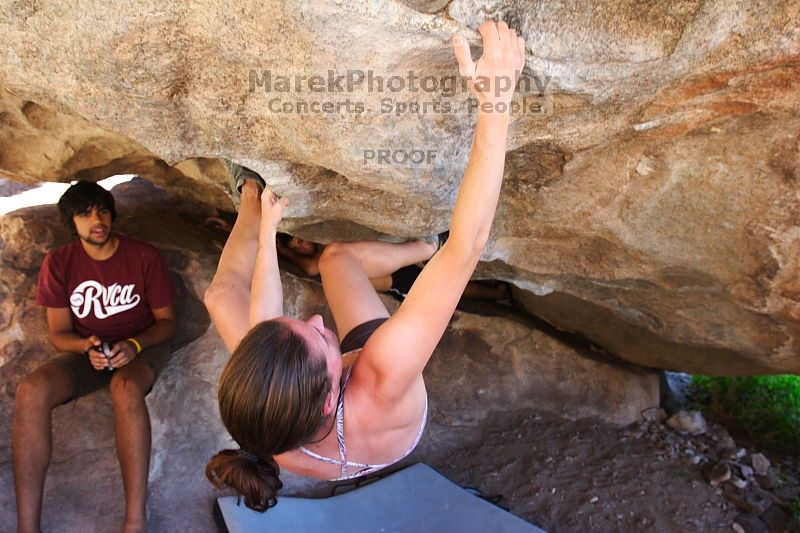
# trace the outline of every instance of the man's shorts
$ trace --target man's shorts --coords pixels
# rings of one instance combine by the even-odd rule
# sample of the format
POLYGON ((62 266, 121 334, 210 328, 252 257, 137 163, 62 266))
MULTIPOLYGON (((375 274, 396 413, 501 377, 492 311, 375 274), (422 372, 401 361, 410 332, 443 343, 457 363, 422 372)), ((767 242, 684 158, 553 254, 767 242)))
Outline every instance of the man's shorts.
MULTIPOLYGON (((74 393, 66 403, 91 393, 109 384, 115 371, 97 370, 91 365, 88 355, 82 353, 62 352, 50 359, 46 364, 55 364, 67 371, 71 378, 74 386, 74 393)), ((150 367, 154 374, 154 383, 168 362, 170 354, 169 345, 161 344, 143 350, 133 361, 141 360, 150 367)))

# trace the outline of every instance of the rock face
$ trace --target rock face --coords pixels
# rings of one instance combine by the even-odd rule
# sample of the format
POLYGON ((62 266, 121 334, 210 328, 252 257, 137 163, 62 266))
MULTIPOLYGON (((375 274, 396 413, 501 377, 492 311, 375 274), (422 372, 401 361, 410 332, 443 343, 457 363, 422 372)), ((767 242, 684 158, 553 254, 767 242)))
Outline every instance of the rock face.
MULTIPOLYGON (((448 454, 473 439, 476 461, 483 452, 478 435, 511 407, 517 412, 550 411, 572 419, 590 418, 599 423, 627 424, 639 418, 640 412, 658 404, 658 379, 655 372, 623 366, 611 358, 601 358, 584 347, 571 345, 537 328, 525 314, 510 311, 495 317, 458 311, 425 372, 430 404, 430 421, 422 443, 409 461, 425 461, 435 466, 446 463, 448 454)), ((199 300, 213 275, 225 234, 202 224, 208 211, 139 180, 113 188, 120 214, 115 226, 121 231, 152 242, 161 250, 179 288, 181 328, 173 358, 147 399, 153 427, 153 456, 150 478, 151 527, 155 531, 207 531, 212 528, 211 505, 215 495, 203 474, 205 462, 218 450, 232 445, 217 412, 215 388, 228 355, 199 300)), ((46 338, 45 314, 33 304, 36 274, 46 249, 70 238, 60 225, 54 205, 27 209, 0 218, 0 241, 3 252, 0 274, 0 384, 0 523, 14 524, 15 516, 10 454, 14 390, 20 379, 54 353, 46 338)), ((123 499, 113 442, 113 415, 107 391, 100 391, 54 411, 54 454, 46 485, 44 528, 69 531, 114 530, 122 523, 123 499)), ((283 273, 286 313, 302 318, 320 311, 331 324, 320 284, 283 273)), ((329 485, 286 474, 286 493, 321 494, 329 485)), ((388 297, 385 301, 393 312, 397 304, 388 297)))
POLYGON ((29 100, 25 100, 0 87, 0 171, 5 177, 28 183, 36 183, 40 181, 58 181, 62 178, 73 176, 84 170, 104 165, 113 160, 152 156, 148 151, 133 141, 105 130, 75 116, 62 113, 29 100))
POLYGON ((41 181, 69 181, 73 179, 87 179, 95 181, 117 174, 136 174, 158 184, 182 191, 184 196, 203 204, 215 205, 231 211, 232 204, 227 194, 228 172, 221 160, 201 158, 185 160, 174 166, 169 165, 139 144, 120 135, 104 130, 79 117, 63 113, 19 97, 0 87, 0 176, 35 186, 41 181))
MULTIPOLYGON (((691 0, 643 5, 633 0, 586 3, 456 0, 451 2, 327 1, 308 4, 209 1, 191 6, 179 1, 98 4, 86 0, 29 5, 1 0, 0 29, 7 45, 0 49, 0 82, 32 110, 45 107, 77 117, 117 135, 107 157, 123 152, 120 135, 169 165, 195 158, 228 157, 262 172, 278 192, 294 198, 285 227, 313 240, 350 239, 378 233, 400 237, 425 235, 444 230, 468 153, 474 121, 465 92, 444 82, 457 74, 447 38, 457 30, 478 43, 474 29, 486 18, 505 18, 527 38, 528 54, 519 101, 523 106, 512 126, 504 188, 482 275, 507 279, 529 292, 525 304, 534 313, 561 328, 581 333, 623 359, 664 369, 725 374, 800 372, 800 115, 800 8, 795 0, 691 0), (412 153, 426 155, 416 165, 412 153)), ((164 180, 174 188, 219 207, 230 206, 211 180, 164 180)), ((57 159, 64 168, 27 169, 25 160, 5 155, 2 163, 21 175, 49 179, 70 169, 65 147, 57 159)), ((3 134, 4 154, 20 154, 19 139, 3 134)))

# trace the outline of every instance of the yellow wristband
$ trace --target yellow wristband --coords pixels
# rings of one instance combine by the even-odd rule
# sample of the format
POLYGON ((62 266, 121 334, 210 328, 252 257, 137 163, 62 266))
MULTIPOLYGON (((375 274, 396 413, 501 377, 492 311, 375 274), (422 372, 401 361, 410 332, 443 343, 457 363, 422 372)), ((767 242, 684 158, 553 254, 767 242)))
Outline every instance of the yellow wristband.
POLYGON ((127 341, 131 342, 135 347, 137 351, 137 355, 138 354, 142 351, 142 347, 140 343, 134 338, 128 338, 127 341))

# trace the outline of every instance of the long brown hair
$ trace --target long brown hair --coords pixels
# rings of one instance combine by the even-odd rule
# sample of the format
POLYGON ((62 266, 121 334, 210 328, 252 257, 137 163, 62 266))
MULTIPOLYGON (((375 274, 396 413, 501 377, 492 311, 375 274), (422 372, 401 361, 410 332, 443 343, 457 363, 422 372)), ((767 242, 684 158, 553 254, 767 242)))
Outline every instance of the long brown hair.
POLYGON ((270 320, 261 323, 252 328, 236 348, 222 373, 218 388, 219 411, 224 425, 242 450, 223 450, 215 455, 206 467, 206 476, 216 488, 232 487, 241 495, 249 508, 262 512, 277 503, 276 495, 282 484, 279 478, 280 469, 272 456, 295 449, 309 441, 324 425, 323 407, 332 385, 324 355, 311 352, 304 338, 294 331, 290 325, 282 321, 270 320))

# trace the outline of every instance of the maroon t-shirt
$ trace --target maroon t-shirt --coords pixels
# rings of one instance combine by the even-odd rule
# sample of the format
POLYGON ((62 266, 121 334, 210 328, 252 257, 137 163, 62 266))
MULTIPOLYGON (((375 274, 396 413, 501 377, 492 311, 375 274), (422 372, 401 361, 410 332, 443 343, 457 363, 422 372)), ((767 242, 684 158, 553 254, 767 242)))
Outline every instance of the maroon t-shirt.
POLYGON ((147 243, 117 234, 119 247, 109 259, 101 261, 91 259, 78 239, 48 253, 44 260, 39 274, 36 298, 36 304, 56 308, 71 308, 75 332, 84 337, 96 335, 105 342, 111 343, 138 335, 155 322, 151 310, 165 307, 175 302, 175 292, 169 274, 157 249, 147 243))

